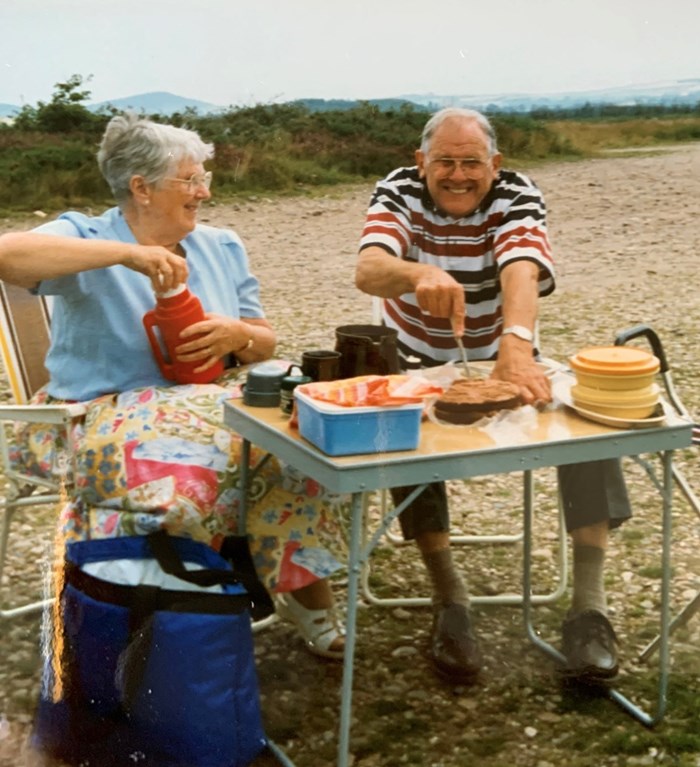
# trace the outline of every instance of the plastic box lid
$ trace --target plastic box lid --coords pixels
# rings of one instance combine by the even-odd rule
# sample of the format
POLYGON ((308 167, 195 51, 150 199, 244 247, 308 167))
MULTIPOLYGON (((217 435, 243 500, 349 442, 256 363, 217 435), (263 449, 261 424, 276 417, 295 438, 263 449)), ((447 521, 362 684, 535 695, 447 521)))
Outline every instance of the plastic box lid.
POLYGON ((303 392, 295 390, 299 431, 302 436, 324 452, 333 456, 396 451, 416 449, 419 442, 423 403, 418 403, 386 407, 346 407, 313 399, 303 392))
POLYGON ((581 350, 569 359, 572 368, 579 371, 601 375, 638 375, 656 372, 660 366, 660 361, 650 352, 632 347, 617 346, 609 347, 592 347, 581 350))

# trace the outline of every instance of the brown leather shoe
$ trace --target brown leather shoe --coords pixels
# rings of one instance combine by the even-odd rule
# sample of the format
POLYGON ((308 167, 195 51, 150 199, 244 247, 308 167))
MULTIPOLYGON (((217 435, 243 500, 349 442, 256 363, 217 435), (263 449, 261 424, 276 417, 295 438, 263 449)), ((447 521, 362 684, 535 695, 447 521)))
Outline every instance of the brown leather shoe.
POLYGON ((473 680, 482 668, 483 659, 478 641, 473 631, 469 611, 464 605, 455 603, 435 608, 430 646, 431 659, 439 673, 451 681, 473 680))
POLYGON ((597 610, 585 610, 579 613, 567 616, 562 626, 563 650, 567 662, 561 671, 565 676, 583 681, 599 682, 611 679, 618 674, 617 648, 617 637, 607 617, 597 610))

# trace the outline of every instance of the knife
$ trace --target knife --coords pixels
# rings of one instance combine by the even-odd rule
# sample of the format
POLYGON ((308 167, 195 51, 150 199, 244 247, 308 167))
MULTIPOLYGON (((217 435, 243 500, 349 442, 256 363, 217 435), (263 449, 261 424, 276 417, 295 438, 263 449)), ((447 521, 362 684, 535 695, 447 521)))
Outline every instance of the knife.
POLYGON ((460 352, 465 375, 468 378, 470 378, 470 374, 466 352, 463 345, 461 338, 459 336, 455 336, 456 342, 460 352))

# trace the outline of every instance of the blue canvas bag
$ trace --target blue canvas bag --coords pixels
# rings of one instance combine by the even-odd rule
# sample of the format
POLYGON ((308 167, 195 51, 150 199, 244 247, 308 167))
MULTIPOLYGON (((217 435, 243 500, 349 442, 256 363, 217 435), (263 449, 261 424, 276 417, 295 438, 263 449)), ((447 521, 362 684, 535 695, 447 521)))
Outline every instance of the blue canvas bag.
POLYGON ((51 649, 46 660, 32 742, 35 747, 72 765, 103 767, 246 767, 269 746, 262 725, 250 618, 270 613, 272 605, 258 580, 243 576, 256 596, 254 600, 228 562, 206 545, 187 539, 157 534, 69 543, 66 548, 62 587, 55 607, 51 649))

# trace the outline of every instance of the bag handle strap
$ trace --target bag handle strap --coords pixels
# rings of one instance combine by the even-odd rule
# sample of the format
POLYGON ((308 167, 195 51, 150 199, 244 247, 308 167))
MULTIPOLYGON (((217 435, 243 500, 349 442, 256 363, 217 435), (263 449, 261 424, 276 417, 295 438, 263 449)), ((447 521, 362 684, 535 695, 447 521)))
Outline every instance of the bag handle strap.
POLYGON ((236 551, 242 556, 246 553, 245 561, 237 561, 240 557, 233 557, 233 570, 209 568, 191 571, 187 570, 171 538, 165 530, 159 530, 146 536, 153 555, 165 572, 187 582, 204 587, 219 585, 242 585, 249 594, 251 606, 251 614, 254 620, 259 620, 271 614, 275 611, 272 599, 255 572, 247 546, 244 553, 238 546, 236 551))
POLYGON ((242 583, 232 570, 206 568, 188 571, 170 536, 163 529, 146 535, 151 552, 161 567, 163 571, 184 581, 203 587, 218 585, 229 585, 242 583))

